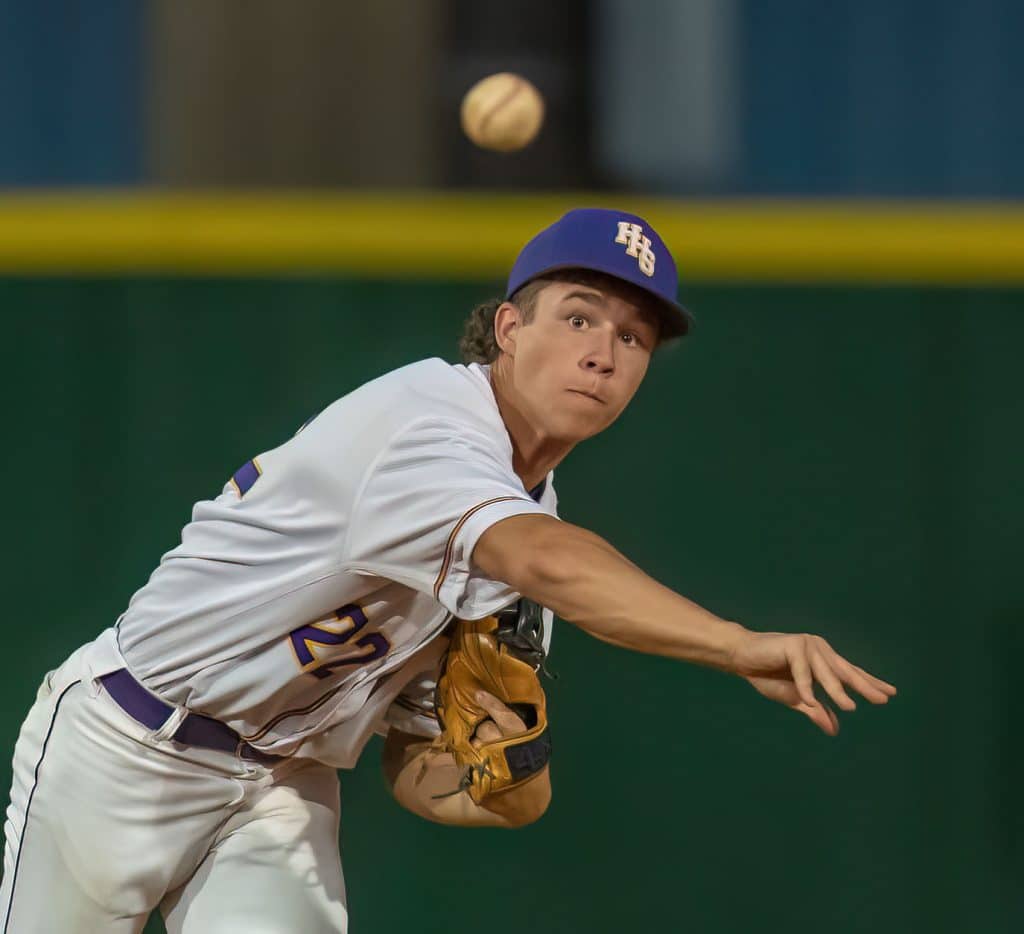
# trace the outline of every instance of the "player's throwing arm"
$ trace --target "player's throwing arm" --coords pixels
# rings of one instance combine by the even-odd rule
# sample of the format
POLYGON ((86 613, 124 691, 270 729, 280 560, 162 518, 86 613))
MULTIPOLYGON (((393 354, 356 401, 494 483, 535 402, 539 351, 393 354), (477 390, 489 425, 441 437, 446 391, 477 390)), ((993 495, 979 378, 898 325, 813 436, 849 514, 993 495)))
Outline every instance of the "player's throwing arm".
POLYGON ((873 704, 885 704, 897 689, 841 657, 823 638, 815 635, 753 632, 734 622, 725 621, 655 581, 595 534, 571 524, 546 516, 513 517, 491 527, 479 540, 472 559, 486 576, 501 580, 597 638, 621 647, 710 666, 744 677, 763 695, 804 714, 826 733, 834 736, 840 727, 835 713, 814 695, 816 683, 841 710, 851 711, 857 706, 846 689, 851 688, 873 704))

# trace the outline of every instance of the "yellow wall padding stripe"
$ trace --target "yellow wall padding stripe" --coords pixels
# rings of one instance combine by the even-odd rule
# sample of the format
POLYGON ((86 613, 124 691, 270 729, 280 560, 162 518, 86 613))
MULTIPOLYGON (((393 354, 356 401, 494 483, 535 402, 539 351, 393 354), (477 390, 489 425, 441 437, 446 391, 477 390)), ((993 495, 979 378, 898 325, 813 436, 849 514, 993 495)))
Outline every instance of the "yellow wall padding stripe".
POLYGON ((326 273, 381 278, 502 279, 519 248, 531 235, 573 206, 615 206, 645 216, 663 235, 678 258, 682 280, 838 283, 1024 284, 1024 205, 946 202, 785 201, 691 201, 639 198, 624 194, 522 195, 426 193, 133 193, 103 192, 0 194, 0 274, 98 274, 127 273, 260 275, 326 273))

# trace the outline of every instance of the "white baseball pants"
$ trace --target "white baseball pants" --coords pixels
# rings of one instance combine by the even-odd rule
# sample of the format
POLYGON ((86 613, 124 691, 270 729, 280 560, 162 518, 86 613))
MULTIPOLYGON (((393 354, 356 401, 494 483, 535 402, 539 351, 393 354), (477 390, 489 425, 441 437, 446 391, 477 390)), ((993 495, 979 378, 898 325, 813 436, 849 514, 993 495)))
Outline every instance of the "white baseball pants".
POLYGON ((127 715, 84 670, 75 654, 45 680, 22 727, 15 749, 12 791, 5 826, 4 874, 0 890, 0 934, 52 934, 56 932, 131 934, 141 931, 151 911, 159 906, 170 934, 276 934, 346 932, 347 910, 338 844, 339 784, 335 770, 310 760, 288 760, 269 768, 222 751, 183 746, 151 732, 127 715))

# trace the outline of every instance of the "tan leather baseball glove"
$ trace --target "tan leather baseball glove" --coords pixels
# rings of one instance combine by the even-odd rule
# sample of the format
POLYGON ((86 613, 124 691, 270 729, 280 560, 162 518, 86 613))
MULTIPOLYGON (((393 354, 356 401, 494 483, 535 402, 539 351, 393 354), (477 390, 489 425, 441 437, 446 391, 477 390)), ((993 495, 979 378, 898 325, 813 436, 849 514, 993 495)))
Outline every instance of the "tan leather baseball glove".
POLYGON ((476 621, 454 620, 450 645, 438 683, 435 704, 442 732, 436 744, 452 753, 458 765, 467 769, 456 792, 466 790, 476 804, 486 806, 488 797, 522 786, 541 772, 550 759, 551 747, 547 720, 545 695, 537 675, 544 663, 543 624, 540 607, 525 599, 498 614, 476 621), (475 699, 479 690, 488 692, 517 713, 526 725, 526 731, 483 743, 476 736, 477 727, 491 716, 475 699))

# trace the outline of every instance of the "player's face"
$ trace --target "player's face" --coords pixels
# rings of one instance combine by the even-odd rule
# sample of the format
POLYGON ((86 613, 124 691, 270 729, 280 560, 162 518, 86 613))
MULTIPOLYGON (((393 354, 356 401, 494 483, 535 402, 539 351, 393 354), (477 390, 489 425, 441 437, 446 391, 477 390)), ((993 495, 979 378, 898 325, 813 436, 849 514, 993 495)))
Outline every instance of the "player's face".
POLYGON ((635 303, 635 296, 628 292, 557 281, 545 287, 539 294, 531 323, 517 328, 512 372, 517 395, 526 417, 539 432, 572 444, 594 435, 610 425, 629 403, 644 377, 658 337, 658 327, 649 310, 635 303))

